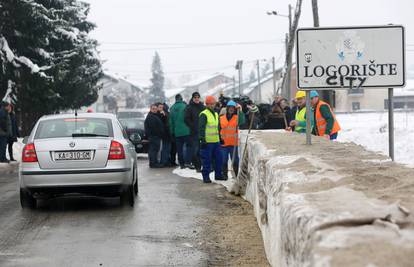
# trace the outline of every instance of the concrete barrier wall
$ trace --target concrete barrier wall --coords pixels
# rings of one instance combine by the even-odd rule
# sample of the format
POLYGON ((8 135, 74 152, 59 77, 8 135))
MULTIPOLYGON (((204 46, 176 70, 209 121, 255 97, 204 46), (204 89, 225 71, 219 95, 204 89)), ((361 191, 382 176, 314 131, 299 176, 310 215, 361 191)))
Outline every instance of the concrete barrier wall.
MULTIPOLYGON (((241 163, 241 171, 232 190, 240 194, 252 203, 263 237, 267 256, 272 266, 414 266, 414 238, 413 217, 410 212, 414 207, 414 173, 412 169, 390 162, 388 158, 367 151, 358 145, 332 142, 318 138, 313 138, 313 146, 305 146, 305 135, 273 131, 258 131, 251 134, 248 140, 244 158, 241 163)), ((245 136, 241 136, 241 149, 245 147, 245 136)))

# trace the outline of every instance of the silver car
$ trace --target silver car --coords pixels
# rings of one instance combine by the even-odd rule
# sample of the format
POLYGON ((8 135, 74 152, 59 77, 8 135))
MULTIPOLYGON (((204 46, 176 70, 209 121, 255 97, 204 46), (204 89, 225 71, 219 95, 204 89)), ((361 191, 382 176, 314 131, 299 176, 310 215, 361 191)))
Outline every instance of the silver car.
POLYGON ((30 135, 24 139, 25 145, 22 152, 22 160, 19 171, 20 197, 22 208, 36 208, 37 199, 53 197, 57 195, 72 193, 88 194, 100 196, 121 196, 121 203, 128 202, 130 206, 134 205, 135 197, 138 192, 138 183, 137 160, 135 148, 120 124, 115 115, 103 113, 84 113, 80 114, 72 114, 44 116, 37 122, 30 135))

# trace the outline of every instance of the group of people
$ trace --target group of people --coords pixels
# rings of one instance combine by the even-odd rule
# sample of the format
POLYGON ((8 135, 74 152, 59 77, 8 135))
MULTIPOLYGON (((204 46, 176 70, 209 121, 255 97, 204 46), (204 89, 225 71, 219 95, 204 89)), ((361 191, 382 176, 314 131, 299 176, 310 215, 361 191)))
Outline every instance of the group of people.
POLYGON ((6 101, 2 101, 0 105, 0 163, 10 163, 11 161, 15 161, 13 154, 13 143, 17 141, 18 136, 19 138, 19 132, 15 114, 13 109, 13 105, 6 101), (6 153, 8 149, 9 159, 6 158, 6 153))
POLYGON ((149 164, 150 168, 170 167, 175 165, 175 152, 178 157, 179 167, 184 168, 194 169, 198 172, 202 172, 204 183, 210 183, 209 173, 214 170, 216 180, 227 180, 228 176, 228 165, 229 159, 232 163, 231 168, 237 175, 239 162, 238 149, 238 129, 240 125, 244 124, 245 118, 244 114, 241 110, 241 106, 234 101, 228 101, 225 108, 218 110, 217 99, 213 96, 207 96, 203 104, 199 92, 194 92, 189 103, 185 103, 182 96, 178 93, 175 97, 175 104, 168 110, 165 104, 156 103, 151 105, 150 110, 145 120, 145 130, 149 143, 149 164), (175 147, 174 151, 170 147, 175 147), (169 158, 165 157, 169 154, 169 158))
MULTIPOLYGON (((198 92, 194 92, 189 103, 185 102, 180 94, 175 95, 175 102, 169 110, 166 104, 158 103, 152 104, 145 121, 145 130, 149 143, 149 168, 171 167, 176 165, 176 154, 178 158, 178 163, 181 168, 195 169, 197 172, 201 172, 205 183, 210 183, 210 173, 214 171, 215 180, 228 180, 229 162, 233 171, 237 176, 239 165, 239 127, 246 124, 246 115, 250 121, 255 117, 244 113, 241 105, 230 99, 224 106, 213 96, 206 96, 203 103, 198 92)), ((273 103, 270 111, 265 117, 264 129, 283 129, 300 133, 306 133, 306 93, 302 91, 297 91, 294 104, 291 108, 286 99, 277 97, 273 103)), ((339 124, 329 104, 321 100, 317 91, 311 91, 311 128, 314 135, 322 136, 330 140, 336 139, 340 128, 339 124)), ((248 113, 256 107, 248 106, 248 113)))

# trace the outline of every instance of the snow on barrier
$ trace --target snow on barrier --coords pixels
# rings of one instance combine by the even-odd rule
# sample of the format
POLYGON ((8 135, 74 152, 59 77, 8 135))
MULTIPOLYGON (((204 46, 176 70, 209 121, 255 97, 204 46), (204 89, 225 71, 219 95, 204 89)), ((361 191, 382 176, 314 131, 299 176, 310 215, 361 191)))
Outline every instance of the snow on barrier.
MULTIPOLYGON (((391 162, 387 157, 366 151, 363 147, 353 144, 332 142, 319 138, 313 138, 313 146, 305 146, 305 135, 272 131, 256 131, 249 136, 246 153, 241 163, 241 171, 232 190, 240 194, 252 203, 264 241, 267 256, 272 266, 414 266, 414 238, 413 217, 410 212, 414 207, 414 173, 412 169, 391 162)), ((243 150, 246 136, 241 136, 243 150)))

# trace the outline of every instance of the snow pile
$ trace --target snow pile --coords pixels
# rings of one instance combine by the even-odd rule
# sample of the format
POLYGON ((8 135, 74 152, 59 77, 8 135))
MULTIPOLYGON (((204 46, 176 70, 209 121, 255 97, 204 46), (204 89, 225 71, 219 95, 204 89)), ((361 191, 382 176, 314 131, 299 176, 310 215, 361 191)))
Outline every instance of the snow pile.
MULTIPOLYGON (((338 114, 337 118, 341 126, 342 130, 339 134, 338 141, 343 142, 352 142, 361 145, 370 150, 383 153, 384 155, 388 155, 388 112, 379 112, 377 113, 364 113, 338 114)), ((414 166, 414 112, 395 112, 394 116, 395 134, 395 160, 400 163, 408 164, 414 166)))
POLYGON ((410 211, 414 209, 414 189, 412 185, 412 169, 391 162, 384 156, 366 151, 360 146, 327 141, 321 138, 313 138, 313 146, 305 146, 305 135, 272 131, 257 131, 250 135, 245 155, 242 160, 241 171, 236 182, 238 187, 232 188, 252 203, 263 237, 267 256, 272 266, 410 266, 414 259, 414 237, 413 218, 410 211))
MULTIPOLYGON (((201 173, 197 173, 195 170, 187 169, 183 169, 177 168, 173 170, 173 173, 179 176, 187 178, 192 178, 197 179, 201 181, 204 179, 202 179, 202 175, 201 173)), ((228 190, 231 190, 235 181, 234 179, 230 178, 226 181, 217 181, 213 179, 210 180, 214 183, 215 183, 219 184, 223 186, 228 190)), ((210 177, 211 179, 213 175, 211 173, 210 177)), ((229 174, 229 178, 231 176, 230 172, 229 174)))

